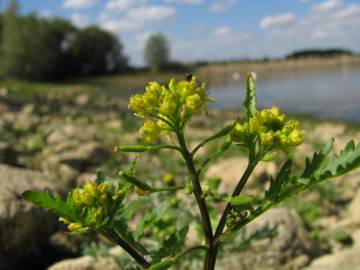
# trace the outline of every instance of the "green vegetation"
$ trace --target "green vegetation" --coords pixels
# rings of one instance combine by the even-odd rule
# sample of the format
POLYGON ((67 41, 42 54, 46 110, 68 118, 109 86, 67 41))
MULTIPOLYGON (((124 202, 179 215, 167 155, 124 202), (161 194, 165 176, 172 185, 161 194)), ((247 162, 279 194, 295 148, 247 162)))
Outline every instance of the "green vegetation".
MULTIPOLYGON (((360 167, 360 146, 351 141, 339 154, 329 157, 334 141, 332 140, 310 158, 306 158, 303 170, 295 171, 292 158, 285 161, 276 176, 270 177, 270 185, 260 198, 250 196, 242 191, 259 163, 279 158, 280 153, 286 152, 303 143, 304 134, 299 122, 288 118, 277 108, 258 110, 254 76, 250 73, 247 78, 244 119, 237 118, 190 149, 185 132, 194 116, 206 110, 206 104, 211 101, 207 96, 204 85, 198 85, 195 78, 189 75, 184 81, 171 80, 167 87, 155 82, 148 85, 144 94, 134 96, 130 99, 129 108, 145 121, 139 131, 144 141, 136 145, 128 145, 115 147, 118 152, 148 153, 160 157, 163 151, 174 151, 184 163, 188 175, 182 180, 184 174, 165 175, 159 187, 152 179, 150 174, 139 176, 138 157, 134 159, 129 169, 122 169, 119 177, 122 181, 99 174, 95 182, 89 182, 69 193, 66 199, 52 195, 48 192, 26 191, 23 196, 27 200, 57 213, 73 235, 91 232, 96 232, 122 247, 143 269, 162 270, 168 269, 177 264, 185 264, 188 253, 203 259, 203 270, 214 270, 219 251, 233 241, 238 231, 242 231, 246 225, 270 209, 286 200, 327 180, 343 175, 360 167), (248 164, 233 192, 219 193, 219 178, 204 179, 204 173, 207 165, 231 147, 246 153, 248 164), (197 243, 189 247, 184 248, 189 222, 196 219, 199 236, 197 243), (199 155, 200 149, 212 141, 220 141, 220 147, 209 156, 199 155), (194 199, 192 204, 183 203, 175 196, 180 190, 184 190, 188 200, 194 199), (131 229, 128 225, 136 216, 138 221, 135 229, 131 229), (194 214, 190 205, 197 205, 199 215, 194 214), (224 211, 219 212, 218 204, 226 204, 224 211), (168 145, 162 141, 164 137, 170 139, 168 145), (141 197, 134 199, 132 195, 134 191, 141 197)), ((274 238, 275 232, 262 228, 257 232, 248 235, 243 234, 243 245, 247 244, 251 239, 274 238)), ((319 214, 315 212, 308 217, 309 223, 319 214)), ((336 236, 339 241, 345 240, 344 235, 336 236)))
POLYGON ((122 53, 122 46, 118 39, 111 34, 94 26, 79 30, 69 22, 61 19, 48 19, 40 18, 34 14, 23 16, 18 15, 16 1, 13 1, 6 12, 4 16, 3 28, 1 41, 2 41, 2 68, 5 75, 17 78, 31 80, 49 80, 62 79, 69 76, 75 76, 101 74, 124 71, 127 66, 127 60, 122 53))
POLYGON ((168 42, 163 34, 157 33, 159 34, 154 34, 149 37, 146 43, 144 53, 145 59, 149 67, 154 71, 160 70, 161 69, 165 67, 169 62, 170 55, 170 51, 168 43, 168 42))

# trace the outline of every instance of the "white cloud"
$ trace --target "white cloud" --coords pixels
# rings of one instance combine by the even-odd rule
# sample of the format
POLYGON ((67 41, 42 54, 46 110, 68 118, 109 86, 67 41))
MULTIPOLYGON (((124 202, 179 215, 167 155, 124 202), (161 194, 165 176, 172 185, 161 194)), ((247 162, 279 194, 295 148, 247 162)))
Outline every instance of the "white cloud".
POLYGON ((223 36, 227 35, 231 33, 231 28, 227 26, 219 26, 221 27, 217 27, 213 29, 213 34, 216 36, 223 36))
POLYGON ((130 18, 135 20, 146 21, 157 20, 161 20, 169 17, 175 14, 175 9, 171 7, 163 6, 142 6, 140 7, 129 11, 128 16, 130 18))
POLYGON ((111 20, 103 22, 101 26, 105 29, 114 33, 130 32, 136 30, 141 29, 144 25, 143 21, 139 21, 124 19, 120 19, 118 20, 111 20))
POLYGON ((237 4, 237 0, 218 0, 211 4, 210 8, 210 12, 217 13, 221 12, 225 12, 229 10, 232 7, 237 4))
POLYGON ((71 22, 78 27, 81 28, 85 27, 91 24, 91 21, 89 17, 83 14, 77 13, 73 13, 70 18, 71 22))
POLYGON ((341 1, 328 0, 317 5, 312 6, 307 14, 303 17, 297 19, 285 27, 282 25, 272 25, 272 27, 266 28, 266 32, 265 37, 261 38, 261 42, 256 43, 255 47, 258 46, 257 50, 272 55, 282 55, 287 52, 308 47, 340 47, 351 48, 355 50, 360 50, 360 34, 359 30, 360 26, 360 4, 352 4, 348 5, 341 1))
POLYGON ((52 15, 52 13, 48 10, 43 10, 39 12, 39 16, 40 18, 44 18, 46 19, 51 17, 52 15))
POLYGON ((105 10, 108 11, 115 12, 119 12, 126 11, 132 8, 134 8, 141 5, 145 5, 147 1, 145 0, 109 0, 105 6, 105 10))
POLYGON ((296 17, 295 14, 291 13, 283 13, 285 14, 280 14, 269 16, 264 17, 260 22, 259 26, 261 27, 259 28, 265 29, 281 27, 286 27, 292 24, 296 21, 296 17))
POLYGON ((332 11, 339 8, 343 5, 342 0, 327 0, 323 2, 312 6, 312 10, 316 12, 325 12, 332 11))
POLYGON ((165 3, 174 3, 181 4, 194 5, 198 5, 203 3, 205 1, 201 0, 164 0, 165 3))
POLYGON ((232 34, 226 34, 220 37, 215 35, 209 35, 206 31, 201 35, 196 35, 196 37, 189 41, 188 40, 173 42, 174 44, 172 47, 172 53, 175 59, 181 59, 181 61, 210 60, 218 60, 239 58, 243 54, 245 50, 252 46, 250 41, 252 38, 248 33, 237 31, 232 32, 232 34))
POLYGON ((97 4, 98 2, 98 0, 65 0, 62 5, 64 8, 75 9, 83 9, 88 8, 97 4))
POLYGON ((106 8, 104 12, 100 14, 99 19, 101 26, 110 31, 116 33, 129 32, 141 29, 148 23, 163 20, 168 18, 174 15, 176 11, 173 7, 156 5, 151 5, 141 4, 146 2, 140 0, 136 0, 137 4, 136 5, 132 4, 134 6, 125 5, 127 6, 116 6, 119 8, 114 10, 110 11, 106 8))

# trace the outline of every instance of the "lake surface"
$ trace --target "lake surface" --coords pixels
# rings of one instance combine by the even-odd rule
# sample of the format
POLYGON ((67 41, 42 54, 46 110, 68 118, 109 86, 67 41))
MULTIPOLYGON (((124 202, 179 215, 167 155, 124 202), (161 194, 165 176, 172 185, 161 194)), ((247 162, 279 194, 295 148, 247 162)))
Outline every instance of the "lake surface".
MULTIPOLYGON (((287 71, 283 74, 272 73, 267 76, 258 76, 257 81, 257 90, 260 107, 267 107, 275 105, 290 113, 298 113, 322 118, 360 122, 360 66, 351 66, 349 67, 341 67, 334 69, 328 69, 305 71, 287 71)), ((209 87, 210 96, 217 100, 211 107, 220 108, 239 108, 243 102, 245 93, 244 80, 241 76, 238 80, 229 77, 229 83, 223 84, 213 85, 209 87)))

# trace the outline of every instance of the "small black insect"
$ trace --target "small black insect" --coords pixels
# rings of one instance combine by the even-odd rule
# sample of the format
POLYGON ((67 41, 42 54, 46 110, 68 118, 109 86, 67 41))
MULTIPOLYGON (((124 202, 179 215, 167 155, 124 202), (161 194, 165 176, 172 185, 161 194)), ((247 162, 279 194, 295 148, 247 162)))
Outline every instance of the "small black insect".
POLYGON ((194 76, 190 73, 187 73, 185 76, 185 77, 187 81, 191 81, 193 77, 194 76))

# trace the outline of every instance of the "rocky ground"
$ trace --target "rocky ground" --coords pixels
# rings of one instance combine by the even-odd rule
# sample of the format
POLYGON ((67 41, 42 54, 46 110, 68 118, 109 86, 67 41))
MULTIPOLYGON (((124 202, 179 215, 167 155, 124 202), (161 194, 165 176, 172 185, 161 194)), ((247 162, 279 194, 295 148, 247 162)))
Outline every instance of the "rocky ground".
MULTIPOLYGON (((56 93, 26 97, 1 89, 0 94, 0 269, 41 269, 62 270, 118 269, 118 264, 111 257, 96 259, 90 256, 82 256, 83 246, 90 242, 86 237, 69 237, 53 215, 21 200, 18 194, 27 189, 51 190, 64 195, 72 188, 95 178, 96 173, 100 170, 114 176, 120 168, 130 163, 131 156, 115 154, 112 150, 115 145, 136 143, 138 139, 137 131, 139 123, 127 110, 126 102, 97 95, 56 93)), ((254 242, 245 248, 231 247, 225 257, 219 259, 218 269, 261 269, 310 270, 334 269, 352 270, 359 269, 360 235, 360 213, 358 209, 360 202, 360 171, 323 185, 270 211, 247 227, 248 231, 256 230, 266 224, 277 229, 277 237, 254 242)), ((350 139, 360 140, 360 127, 353 125, 304 119, 304 126, 307 131, 306 141, 294 155, 298 156, 296 166, 301 168, 305 156, 309 155, 323 143, 332 137, 336 138, 335 151, 341 150, 350 139)), ((239 176, 237 172, 246 166, 246 159, 233 148, 222 158, 209 167, 206 176, 219 176, 222 180, 220 190, 231 190, 239 176)), ((236 111, 214 111, 209 111, 209 116, 195 118, 188 131, 190 143, 194 145, 237 115, 236 111)), ((141 162, 148 164, 140 173, 146 174, 151 170, 154 177, 170 171, 176 174, 182 174, 184 170, 173 167, 179 160, 165 152, 162 156, 153 155, 141 157, 141 162), (154 167, 162 169, 154 171, 154 167)), ((250 181, 246 193, 255 195, 268 184, 269 175, 276 173, 280 162, 261 164, 250 181)), ((206 156, 216 147, 216 143, 210 145, 200 152, 200 156, 206 156)), ((118 248, 111 248, 110 253, 122 253, 118 248)))

